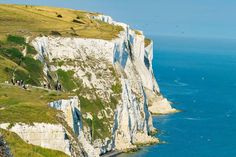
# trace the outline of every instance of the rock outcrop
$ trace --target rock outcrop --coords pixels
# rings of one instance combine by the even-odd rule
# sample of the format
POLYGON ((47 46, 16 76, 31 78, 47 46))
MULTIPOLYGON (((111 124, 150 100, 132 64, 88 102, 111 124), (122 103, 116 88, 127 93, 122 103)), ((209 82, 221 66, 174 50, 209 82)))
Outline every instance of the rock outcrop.
POLYGON ((41 123, 34 123, 33 125, 23 124, 15 124, 12 128, 7 128, 11 125, 7 123, 0 125, 0 128, 8 130, 15 133, 21 137, 22 139, 28 143, 55 150, 58 150, 64 152, 69 155, 71 155, 70 147, 70 143, 69 139, 66 139, 66 131, 62 125, 49 124, 41 123))
POLYGON ((82 117, 79 104, 79 100, 77 96, 75 96, 70 99, 66 100, 60 100, 49 103, 49 107, 50 106, 58 110, 61 110, 63 113, 63 118, 67 124, 72 130, 75 135, 78 139, 78 144, 82 147, 84 152, 89 156, 99 156, 100 152, 100 150, 99 149, 95 149, 87 139, 85 138, 82 127, 82 117))
POLYGON ((150 44, 145 46, 145 38, 140 30, 139 32, 141 35, 135 33, 135 31, 131 29, 128 25, 114 21, 112 19, 110 16, 100 15, 93 17, 100 20, 101 20, 110 24, 119 25, 123 27, 126 32, 127 36, 127 38, 125 38, 131 46, 131 50, 129 51, 133 52, 133 54, 131 53, 135 59, 133 62, 139 75, 141 78, 143 85, 145 88, 145 90, 149 104, 149 111, 154 114, 166 114, 178 112, 176 109, 172 108, 171 103, 165 98, 161 95, 160 90, 157 83, 153 73, 152 63, 153 55, 153 43, 151 40, 150 44))
POLYGON ((172 108, 171 103, 170 101, 169 101, 160 94, 155 93, 155 92, 148 89, 145 89, 145 91, 147 95, 148 99, 149 107, 148 107, 150 112, 155 115, 168 114, 175 113, 179 111, 174 108, 172 108))

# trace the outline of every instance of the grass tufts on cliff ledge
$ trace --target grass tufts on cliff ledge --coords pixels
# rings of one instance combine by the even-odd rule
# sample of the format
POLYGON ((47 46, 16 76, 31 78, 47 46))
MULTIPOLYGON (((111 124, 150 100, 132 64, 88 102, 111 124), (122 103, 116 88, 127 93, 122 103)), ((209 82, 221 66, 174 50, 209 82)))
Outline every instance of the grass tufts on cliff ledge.
POLYGON ((98 14, 75 10, 58 8, 38 6, 20 5, 0 4, 0 39, 6 37, 7 34, 14 34, 24 36, 28 36, 49 35, 53 32, 57 32, 62 36, 70 36, 74 35, 85 38, 90 38, 110 40, 117 37, 119 33, 124 29, 120 26, 111 25, 101 21, 93 19, 92 17, 98 14), (79 22, 73 22, 77 20, 79 22))
POLYGON ((151 43, 151 39, 145 38, 144 43, 145 41, 145 47, 149 46, 151 43))

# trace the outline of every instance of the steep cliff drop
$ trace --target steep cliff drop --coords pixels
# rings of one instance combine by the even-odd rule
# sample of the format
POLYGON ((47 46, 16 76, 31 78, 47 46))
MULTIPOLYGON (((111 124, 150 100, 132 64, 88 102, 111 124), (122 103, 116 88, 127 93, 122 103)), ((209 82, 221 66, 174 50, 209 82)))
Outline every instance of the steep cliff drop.
MULTIPOLYGON (((43 35, 29 38, 28 43, 34 47, 37 53, 34 57, 36 60, 40 60, 43 65, 43 71, 45 79, 62 84, 62 89, 67 92, 72 93, 73 97, 52 101, 47 105, 61 112, 57 116, 61 124, 37 123, 31 125, 23 123, 14 124, 12 127, 10 123, 1 123, 0 127, 15 133, 28 143, 54 150, 61 151, 70 156, 98 156, 113 150, 126 151, 136 149, 138 145, 157 143, 160 141, 156 138, 150 135, 157 130, 153 126, 151 114, 166 114, 176 112, 171 106, 169 101, 161 95, 158 85, 154 76, 152 67, 153 49, 153 42, 145 38, 141 31, 133 30, 126 24, 113 21, 110 16, 100 15, 91 15, 90 18, 95 20, 105 22, 111 25, 121 26, 122 30, 117 37, 111 40, 84 38, 78 36, 74 37, 66 37, 51 35, 47 36, 43 35)), ((49 82, 46 81, 41 83, 47 84, 49 82)))

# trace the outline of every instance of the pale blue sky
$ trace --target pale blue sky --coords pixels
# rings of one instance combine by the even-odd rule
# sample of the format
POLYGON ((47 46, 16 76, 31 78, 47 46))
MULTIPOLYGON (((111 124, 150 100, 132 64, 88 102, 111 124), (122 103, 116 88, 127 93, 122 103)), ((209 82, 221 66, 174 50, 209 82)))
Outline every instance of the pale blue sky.
POLYGON ((35 5, 46 5, 63 7, 93 11, 111 15, 114 19, 128 23, 133 27, 139 29, 144 30, 147 35, 189 36, 194 37, 223 38, 236 38, 236 22, 235 18, 236 12, 236 0, 0 0, 0 3, 34 4, 35 5))

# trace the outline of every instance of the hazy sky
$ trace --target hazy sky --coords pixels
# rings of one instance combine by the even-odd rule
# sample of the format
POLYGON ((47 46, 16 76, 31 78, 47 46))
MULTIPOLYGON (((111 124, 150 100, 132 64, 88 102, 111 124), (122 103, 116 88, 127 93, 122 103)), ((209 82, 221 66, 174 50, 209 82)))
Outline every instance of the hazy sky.
POLYGON ((0 0, 0 3, 34 4, 37 5, 46 5, 63 7, 86 10, 97 12, 99 12, 110 15, 116 20, 128 23, 133 27, 139 29, 144 30, 146 35, 158 35, 181 36, 186 36, 218 38, 236 38, 236 0, 0 0))

